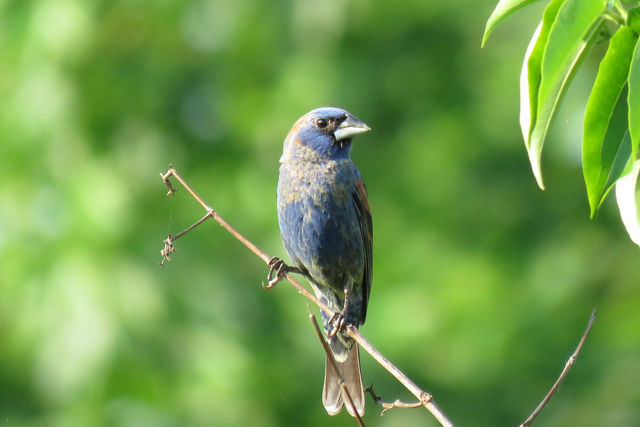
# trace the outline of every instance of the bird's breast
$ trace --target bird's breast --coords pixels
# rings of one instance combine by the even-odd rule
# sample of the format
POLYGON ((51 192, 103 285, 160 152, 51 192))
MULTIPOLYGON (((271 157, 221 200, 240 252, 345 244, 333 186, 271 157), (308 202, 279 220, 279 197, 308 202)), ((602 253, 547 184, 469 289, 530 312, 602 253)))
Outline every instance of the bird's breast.
POLYGON ((351 196, 351 192, 355 184, 356 178, 354 164, 350 161, 333 161, 320 163, 302 162, 282 163, 280 170, 280 176, 278 186, 278 203, 288 204, 301 202, 310 203, 324 209, 328 205, 347 203, 351 196))
POLYGON ((284 245, 293 260, 302 264, 318 282, 339 284, 343 273, 356 277, 359 264, 357 260, 362 258, 362 240, 359 234, 359 226, 352 195, 356 179, 354 164, 337 164, 319 165, 297 165, 285 164, 281 166, 278 190, 278 216, 284 245))

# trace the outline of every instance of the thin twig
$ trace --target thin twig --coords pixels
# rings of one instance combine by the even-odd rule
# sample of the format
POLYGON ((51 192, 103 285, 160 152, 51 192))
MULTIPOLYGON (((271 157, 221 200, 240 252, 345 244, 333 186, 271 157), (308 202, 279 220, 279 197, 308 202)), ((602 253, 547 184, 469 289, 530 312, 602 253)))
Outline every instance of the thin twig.
MULTIPOLYGON (((237 239, 240 241, 255 254, 259 257, 267 264, 270 259, 270 257, 232 227, 192 189, 186 182, 177 172, 174 168, 170 167, 168 171, 164 174, 161 174, 163 180, 169 189, 168 196, 175 192, 169 180, 170 177, 175 177, 184 187, 198 202, 207 212, 207 216, 198 222, 203 222, 206 218, 208 216, 213 218, 237 239)), ((196 226, 201 224, 197 223, 180 234, 181 236, 192 230, 196 226)))
POLYGON ((172 237, 171 241, 174 241, 178 239, 187 233, 201 224, 208 219, 212 217, 211 213, 209 211, 205 216, 195 223, 186 229, 172 237))
POLYGON ((374 400, 378 405, 384 407, 380 415, 382 416, 391 409, 396 408, 417 408, 423 406, 421 401, 409 403, 403 402, 398 399, 393 402, 384 402, 381 396, 377 395, 374 390, 372 385, 366 388, 365 387, 365 392, 369 392, 374 400))
POLYGON ((523 427, 529 426, 547 404, 556 392, 571 368, 574 364, 578 355, 582 348, 592 327, 596 317, 596 308, 592 312, 585 330, 574 352, 571 354, 558 378, 544 398, 538 406, 533 412, 520 426, 523 427))
POLYGON ((364 427, 364 423, 357 409, 347 388, 337 363, 327 341, 325 340, 317 322, 315 315, 311 311, 311 310, 307 302, 309 317, 313 325, 319 339, 326 354, 328 362, 331 364, 334 371, 338 377, 340 387, 342 391, 347 398, 347 402, 352 410, 355 417, 361 427, 364 427))
POLYGON ((453 426, 453 424, 435 402, 432 395, 419 388, 414 382, 387 359, 361 335, 358 329, 351 325, 347 325, 347 329, 348 335, 352 338, 383 367, 390 373, 417 398, 426 409, 444 426, 453 426))
MULTIPOLYGON (((350 325, 346 325, 347 334, 352 338, 415 396, 419 399, 422 405, 444 426, 453 426, 453 424, 436 404, 431 394, 422 390, 401 371, 387 359, 361 335, 357 328, 350 325)), ((169 180, 171 177, 175 177, 200 204, 207 211, 207 215, 213 218, 242 243, 268 265, 272 258, 260 249, 232 227, 213 209, 202 200, 171 165, 169 169, 165 174, 161 174, 163 180, 169 189, 169 195, 175 192, 169 180)), ((284 278, 309 300, 330 316, 336 313, 312 294, 289 274, 285 274, 284 278)), ((180 235, 182 235, 195 228, 195 224, 180 235)), ((200 225, 205 219, 199 221, 200 225)), ((168 240, 172 241, 170 235, 168 240)))
MULTIPOLYGON (((176 170, 170 167, 166 174, 161 174, 163 180, 170 190, 168 194, 170 195, 175 192, 169 180, 170 177, 174 176, 200 204, 207 211, 207 215, 215 220, 249 249, 266 263, 268 264, 272 257, 269 256, 231 226, 213 209, 200 198, 184 179, 180 176, 176 170)), ((335 313, 329 307, 318 299, 289 274, 287 274, 283 277, 298 290, 298 292, 311 301, 327 314, 332 315, 335 313)), ((180 238, 187 232, 192 230, 203 222, 202 220, 180 233, 180 238)), ((175 239, 170 236, 167 240, 174 241, 175 239)))

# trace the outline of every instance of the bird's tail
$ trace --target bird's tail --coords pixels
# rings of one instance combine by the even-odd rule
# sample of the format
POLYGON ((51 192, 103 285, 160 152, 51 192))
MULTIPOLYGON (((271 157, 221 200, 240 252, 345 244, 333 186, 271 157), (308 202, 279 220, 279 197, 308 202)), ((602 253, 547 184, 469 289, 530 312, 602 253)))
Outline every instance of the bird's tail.
POLYGON ((343 395, 340 385, 339 375, 334 369, 328 358, 326 362, 323 395, 323 404, 328 413, 332 415, 339 413, 344 403, 348 411, 354 418, 356 409, 360 416, 364 415, 365 409, 365 396, 362 384, 359 354, 359 346, 354 342, 346 358, 343 362, 336 361, 337 366, 347 389, 355 407, 355 410, 350 405, 347 397, 343 395))

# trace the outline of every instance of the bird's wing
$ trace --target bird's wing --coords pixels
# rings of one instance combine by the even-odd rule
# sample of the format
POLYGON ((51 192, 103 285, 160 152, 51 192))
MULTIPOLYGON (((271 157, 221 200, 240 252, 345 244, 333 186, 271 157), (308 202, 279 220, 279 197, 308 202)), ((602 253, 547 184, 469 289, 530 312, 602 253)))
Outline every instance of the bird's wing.
POLYGON ((372 276, 372 246, 373 230, 371 212, 366 187, 361 177, 357 177, 355 185, 355 189, 353 193, 353 198, 357 214, 363 243, 364 255, 364 270, 362 284, 363 292, 361 316, 361 323, 365 322, 368 302, 371 288, 372 276))

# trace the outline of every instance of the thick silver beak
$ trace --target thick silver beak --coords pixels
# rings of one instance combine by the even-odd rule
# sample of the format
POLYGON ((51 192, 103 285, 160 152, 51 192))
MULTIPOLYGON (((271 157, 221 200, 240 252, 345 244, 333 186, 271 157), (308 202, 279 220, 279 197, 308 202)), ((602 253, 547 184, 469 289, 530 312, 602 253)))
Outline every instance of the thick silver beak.
POLYGON ((354 116, 348 115, 347 117, 334 132, 334 134, 336 141, 340 141, 351 138, 357 135, 367 132, 371 130, 371 128, 363 122, 354 116))

